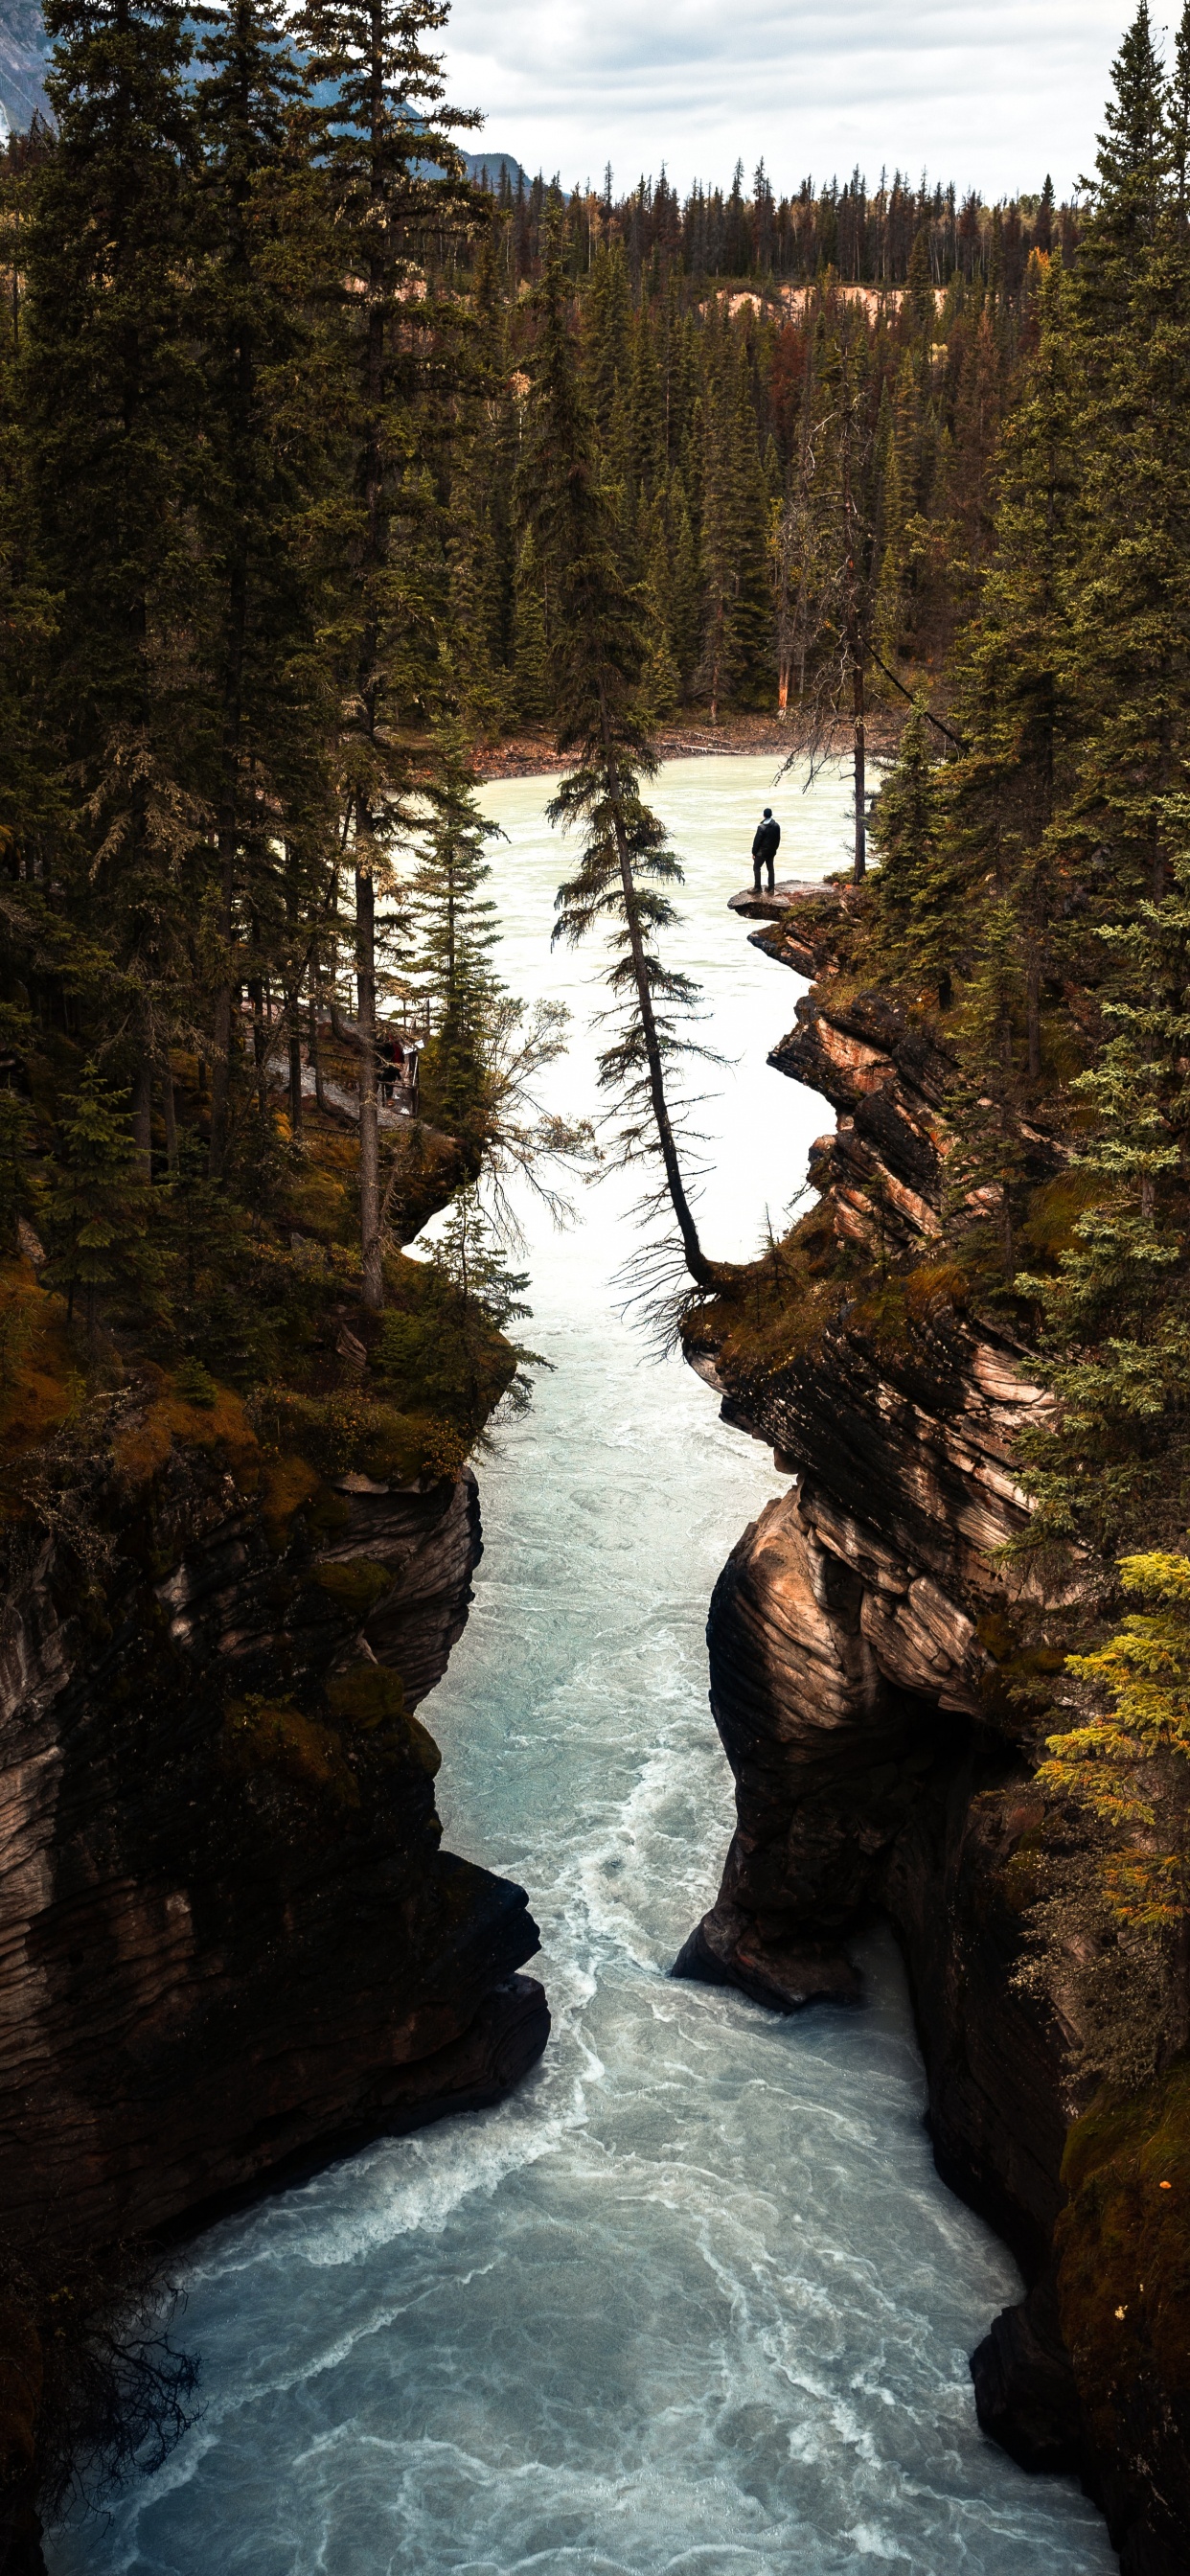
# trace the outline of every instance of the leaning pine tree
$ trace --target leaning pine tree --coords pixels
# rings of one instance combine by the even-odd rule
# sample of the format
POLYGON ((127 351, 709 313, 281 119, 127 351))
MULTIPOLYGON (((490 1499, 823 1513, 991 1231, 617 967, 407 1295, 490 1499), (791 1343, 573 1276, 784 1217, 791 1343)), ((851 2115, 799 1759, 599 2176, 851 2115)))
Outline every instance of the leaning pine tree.
POLYGON ((701 1289, 723 1284, 723 1271, 704 1254, 684 1179, 665 1077, 677 1058, 700 1051, 680 1034, 679 1022, 697 1000, 697 987, 662 962, 655 939, 676 918, 665 889, 683 879, 659 819, 642 803, 639 782, 657 769, 639 702, 639 685, 647 651, 643 611, 618 570, 618 532, 610 499, 595 478, 590 421, 579 382, 566 316, 566 285, 557 259, 550 262, 539 293, 541 320, 533 407, 521 482, 522 510, 550 576, 557 605, 554 673, 559 751, 578 755, 549 809, 552 820, 584 828, 585 843, 578 873, 558 890, 556 937, 575 945, 598 924, 609 926, 614 954, 608 978, 618 1008, 616 1034, 600 1058, 600 1087, 618 1096, 626 1114, 619 1142, 625 1161, 657 1155, 680 1236, 685 1269, 701 1289))

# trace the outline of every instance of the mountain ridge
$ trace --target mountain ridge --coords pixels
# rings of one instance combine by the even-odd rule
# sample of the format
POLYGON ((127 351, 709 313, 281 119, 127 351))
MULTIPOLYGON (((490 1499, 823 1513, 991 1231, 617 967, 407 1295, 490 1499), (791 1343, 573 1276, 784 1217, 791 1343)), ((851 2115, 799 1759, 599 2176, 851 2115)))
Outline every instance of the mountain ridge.
MULTIPOLYGON (((0 143, 10 134, 26 130, 35 115, 49 116, 44 77, 49 48, 39 0, 0 0, 0 143)), ((474 182, 487 184, 497 191, 504 169, 514 191, 519 180, 529 181, 519 162, 509 153, 489 149, 461 155, 467 176, 474 182)))

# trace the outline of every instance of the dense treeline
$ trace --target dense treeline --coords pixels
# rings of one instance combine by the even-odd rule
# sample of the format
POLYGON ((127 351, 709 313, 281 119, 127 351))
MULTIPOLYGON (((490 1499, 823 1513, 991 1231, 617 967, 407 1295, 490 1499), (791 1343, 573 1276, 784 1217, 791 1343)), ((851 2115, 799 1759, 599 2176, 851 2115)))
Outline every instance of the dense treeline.
MULTIPOLYGON (((0 395, 0 1052, 0 1222, 7 1254, 20 1236, 95 1372, 117 1365, 113 1329, 211 1395, 211 1370, 254 1388, 275 1430, 279 1387, 305 1408, 302 1441, 343 1459, 364 1418, 335 1334, 336 1300, 402 1309, 370 1363, 371 1437, 405 1465, 457 1462, 516 1365, 495 1328, 516 1308, 515 1282, 469 1199, 428 1272, 398 1262, 396 1246, 451 1189, 535 1160, 539 1120, 530 1086, 559 1043, 548 1013, 528 1021, 494 974, 482 822, 459 725, 461 627, 453 609, 452 462, 461 428, 483 401, 489 360, 474 316, 426 254, 476 222, 435 60, 422 49, 435 8, 376 17, 344 0, 319 0, 288 30, 249 0, 197 31, 179 7, 67 0, 50 11, 54 124, 10 146, 3 170, 8 286, 0 395), (423 1038, 419 1119, 385 1110, 419 1106, 401 1034, 423 1038)), ((65 1391, 30 1410, 19 1359, 41 1330, 18 1283, 4 1333, 5 1395, 15 1435, 52 1425, 65 1391)))
POLYGON ((907 283, 915 250, 923 243, 933 283, 943 287, 956 275, 1014 296, 1020 289, 1030 252, 1060 248, 1068 260, 1078 243, 1080 207, 1057 203, 1048 176, 1040 193, 989 207, 972 191, 960 199, 953 185, 915 188, 898 172, 871 194, 858 169, 841 187, 837 180, 818 189, 806 178, 795 195, 777 200, 762 161, 745 195, 743 166, 738 164, 729 193, 696 184, 682 202, 663 172, 656 184, 644 176, 626 197, 614 199, 610 169, 602 193, 563 190, 559 179, 511 183, 505 166, 495 195, 503 260, 518 280, 537 273, 546 240, 556 240, 570 275, 588 272, 600 248, 623 247, 634 291, 663 292, 670 272, 677 267, 703 292, 706 280, 808 283, 834 269, 842 280, 892 288, 907 283))
MULTIPOLYGON (((841 264, 906 270, 904 291, 849 295, 819 225, 814 287, 792 304, 709 292, 664 182, 618 209, 536 190, 517 203, 465 185, 454 140, 469 120, 444 102, 433 5, 377 17, 348 0, 317 0, 284 21, 251 0, 198 27, 173 0, 51 0, 53 124, 11 144, 2 165, 5 269, 0 479, 0 825, 5 915, 4 1228, 35 1218, 73 1319, 120 1294, 198 1360, 257 1372, 293 1348, 292 1311, 310 1291, 280 1270, 274 1328, 242 1320, 256 1229, 292 1224, 334 1042, 358 1099, 357 1220, 337 1222, 368 1312, 383 1307, 385 1242, 419 1198, 384 1130, 379 1012, 426 1024, 422 1103, 472 1171, 533 1160, 533 1084, 557 1033, 521 1022, 493 975, 467 743, 563 713, 562 567, 547 558, 529 487, 544 310, 525 273, 555 272, 615 572, 639 630, 633 722, 648 731, 683 706, 789 709, 814 742, 853 741, 862 857, 865 713, 873 691, 900 705, 919 671, 936 668, 971 602, 990 538, 995 435, 1037 331, 1047 241, 1072 225, 1051 203, 983 214, 901 188, 832 199, 841 264), (272 1111, 279 1062, 287 1101, 283 1137, 272 1111)), ((765 189, 745 200, 726 200, 737 270, 768 274, 765 189)))
MULTIPOLYGON (((472 747, 525 722, 552 730, 577 761, 558 808, 586 837, 561 910, 563 936, 610 924, 618 1027, 603 1076, 626 1102, 625 1151, 655 1142, 690 1273, 719 1278, 690 1212, 666 1086, 689 993, 663 962, 673 857, 642 799, 660 726, 684 705, 781 711, 791 747, 848 748, 855 764, 855 874, 865 869, 870 710, 912 710, 878 816, 880 857, 854 967, 936 1023, 957 1061, 951 1229, 967 1283, 1040 1341, 1060 1412, 1035 1457, 1034 1557, 1171 1551, 1186 1527, 1190 720, 1190 19, 1164 69, 1143 6, 1122 50, 1092 197, 1078 217, 1042 196, 999 211, 903 188, 688 200, 644 185, 628 200, 468 188, 433 53, 437 0, 386 13, 320 0, 284 24, 250 0, 196 29, 174 0, 51 0, 53 129, 11 145, 2 167, 7 279, 0 406, 1 1223, 11 1250, 22 1222, 92 1359, 124 1324, 160 1359, 255 1388, 263 1419, 340 1462, 362 1446, 358 1370, 375 1400, 367 1457, 448 1466, 476 1431, 514 1363, 490 1326, 517 1312, 517 1283, 466 1198, 438 1266, 415 1282, 394 1248, 435 1194, 576 1145, 535 1104, 559 1031, 522 1015, 496 978, 472 747), (384 1119, 385 1045, 415 1014, 426 1043, 420 1119, 384 1119), (365 1330, 326 1358, 326 1315, 349 1292, 365 1330)), ((1136 1903, 1173 1942, 1188 1843, 1170 1827, 1136 1903)), ((1162 1797, 1182 1795, 1168 1710, 1162 1797)))

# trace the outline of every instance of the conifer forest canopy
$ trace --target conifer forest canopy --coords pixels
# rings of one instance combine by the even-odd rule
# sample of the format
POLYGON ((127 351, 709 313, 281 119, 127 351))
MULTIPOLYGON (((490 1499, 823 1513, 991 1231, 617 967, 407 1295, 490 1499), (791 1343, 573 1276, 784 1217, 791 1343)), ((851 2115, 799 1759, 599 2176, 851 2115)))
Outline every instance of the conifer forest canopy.
POLYGON ((874 1347, 942 1346, 957 1317, 991 1314, 1053 1398, 1014 1467, 1034 1506, 1020 1560, 1058 1610, 1011 1680, 1046 1814, 1029 1901, 1039 1975, 1061 1953, 1091 2000, 1082 2071, 1128 2092, 1160 2082, 1186 2045, 1190 1790, 1190 6, 1163 39, 1142 4, 1120 43, 1086 192, 1060 204, 1046 175, 1011 203, 896 178, 777 193, 762 164, 726 187, 567 190, 475 152, 475 118, 444 90, 441 7, 315 0, 285 17, 252 0, 195 19, 171 0, 46 0, 48 106, 0 154, 0 1373, 4 1513, 67 1532, 78 1456, 134 1366, 201 1411, 232 1397, 271 1441, 339 1474, 456 1477, 502 1395, 524 1400, 521 1277, 499 1207, 511 1175, 581 1168, 592 1142, 550 1109, 561 1017, 507 992, 498 972, 480 777, 503 760, 565 771, 554 811, 573 826, 557 933, 610 932, 612 1033, 600 1069, 624 1154, 648 1159, 676 1246, 671 1327, 712 1305, 757 1335, 758 1366, 783 1366, 812 1315, 859 1318, 874 1347), (862 1251, 803 1214, 756 1271, 720 1262, 697 1230, 681 1104, 692 988, 665 963, 681 868, 646 800, 657 759, 693 735, 848 763, 856 794, 835 997, 879 989, 946 1057, 947 1196, 940 1244, 862 1251), (454 1211, 432 1263, 401 1250, 448 1199, 454 1211), (324 1365, 328 1315, 357 1317, 324 1365))

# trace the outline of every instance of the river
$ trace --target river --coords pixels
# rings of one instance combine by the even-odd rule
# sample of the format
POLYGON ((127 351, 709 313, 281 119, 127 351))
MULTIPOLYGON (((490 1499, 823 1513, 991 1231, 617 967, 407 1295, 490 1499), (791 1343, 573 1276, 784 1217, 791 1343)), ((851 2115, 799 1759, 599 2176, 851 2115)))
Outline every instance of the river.
MULTIPOLYGON (((1018 2281, 1006 2250, 938 2181, 922 2126, 925 2086, 892 1939, 867 1944, 868 2004, 779 2020, 735 1994, 668 1981, 665 1970, 715 1890, 733 1819, 729 1777, 707 1709, 704 1622, 714 1578, 740 1529, 783 1484, 768 1451, 720 1425, 713 1396, 675 1359, 658 1364, 618 1308, 615 1276, 632 1242, 633 1185, 615 1175, 581 1191, 576 1225, 560 1236, 529 1212, 533 1346, 549 1360, 532 1409, 480 1466, 486 1549, 468 1629, 424 1715, 444 1750, 439 1796, 448 1845, 522 1881, 539 1922, 555 2033, 540 2069, 500 2108, 371 2148, 209 2232, 189 2256, 185 2341, 202 2355, 204 2414, 161 2473, 122 2495, 109 2518, 59 2531, 48 2554, 58 2576, 735 2576, 837 2576, 856 2568, 945 2576, 1101 2576, 1117 2565, 1099 2516, 1070 2482, 1028 2479, 978 2433, 966 2357, 1018 2281)), ((738 1258, 785 1215, 827 1111, 763 1063, 793 1019, 796 980, 754 952, 724 902, 741 881, 761 802, 780 813, 785 872, 819 876, 846 856, 845 786, 837 775, 777 791, 770 757, 672 762, 655 794, 688 871, 675 960, 705 982, 713 1041, 734 1062, 708 1075, 701 1119, 713 1165, 700 1210, 708 1248, 738 1258)), ((561 995, 575 1011, 575 1041, 556 1090, 572 1108, 591 1108, 595 957, 549 952, 552 895, 567 855, 544 821, 546 780, 496 783, 483 800, 508 837, 493 848, 506 980, 517 993, 561 995)))

